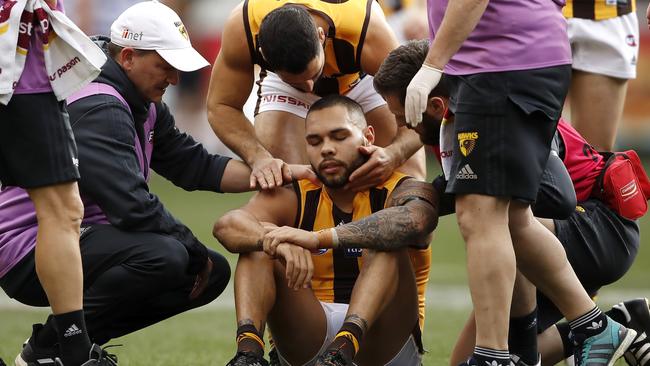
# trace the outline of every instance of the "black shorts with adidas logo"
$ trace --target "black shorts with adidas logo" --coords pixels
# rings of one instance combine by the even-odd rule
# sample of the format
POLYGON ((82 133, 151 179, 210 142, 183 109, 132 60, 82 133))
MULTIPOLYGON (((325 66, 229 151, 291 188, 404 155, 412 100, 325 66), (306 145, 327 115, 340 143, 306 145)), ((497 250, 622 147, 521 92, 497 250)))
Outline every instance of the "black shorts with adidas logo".
POLYGON ((569 65, 518 71, 484 73, 450 77, 450 110, 455 114, 453 156, 446 193, 459 194, 479 194, 510 197, 527 202, 533 202, 536 198, 539 185, 549 154, 551 142, 559 120, 571 77, 571 69, 569 65))

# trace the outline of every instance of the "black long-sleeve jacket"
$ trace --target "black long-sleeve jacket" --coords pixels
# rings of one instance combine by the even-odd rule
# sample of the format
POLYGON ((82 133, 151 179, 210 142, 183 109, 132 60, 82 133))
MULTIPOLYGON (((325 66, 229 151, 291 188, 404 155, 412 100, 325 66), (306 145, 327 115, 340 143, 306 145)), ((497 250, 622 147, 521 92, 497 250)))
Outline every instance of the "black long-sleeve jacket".
MULTIPOLYGON (((142 172, 134 143, 139 142, 144 150, 145 139, 154 139, 151 161, 144 164, 186 191, 197 190, 220 191, 221 178, 229 158, 210 154, 190 136, 178 130, 172 115, 165 103, 154 103, 157 116, 153 136, 144 136, 143 124, 146 120, 151 103, 144 99, 119 65, 109 58, 95 82, 112 85, 127 102, 131 111, 116 97, 104 94, 90 96, 71 103, 68 110, 78 149, 81 179, 79 184, 82 197, 91 199, 99 206, 111 224, 125 231, 150 232, 173 236, 187 247, 190 257, 189 273, 198 273, 207 259, 207 251, 190 230, 170 213, 155 194, 151 193, 142 172)), ((106 38, 96 40, 102 47, 106 38)))

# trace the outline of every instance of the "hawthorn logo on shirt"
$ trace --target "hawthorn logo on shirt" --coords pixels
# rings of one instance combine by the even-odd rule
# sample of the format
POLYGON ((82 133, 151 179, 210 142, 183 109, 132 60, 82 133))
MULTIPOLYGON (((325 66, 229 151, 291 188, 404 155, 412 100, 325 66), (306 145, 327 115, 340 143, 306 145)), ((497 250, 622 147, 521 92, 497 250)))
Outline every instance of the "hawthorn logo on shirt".
POLYGON ((628 34, 626 37, 626 44, 631 47, 636 47, 637 45, 635 36, 632 34, 628 34))
POLYGON ((185 27, 182 22, 178 21, 177 21, 173 23, 178 29, 178 30, 183 37, 187 40, 189 40, 189 36, 187 32, 185 27))
POLYGON ((467 157, 473 150, 475 148, 478 137, 479 137, 478 132, 462 132, 458 134, 459 147, 463 156, 467 157))

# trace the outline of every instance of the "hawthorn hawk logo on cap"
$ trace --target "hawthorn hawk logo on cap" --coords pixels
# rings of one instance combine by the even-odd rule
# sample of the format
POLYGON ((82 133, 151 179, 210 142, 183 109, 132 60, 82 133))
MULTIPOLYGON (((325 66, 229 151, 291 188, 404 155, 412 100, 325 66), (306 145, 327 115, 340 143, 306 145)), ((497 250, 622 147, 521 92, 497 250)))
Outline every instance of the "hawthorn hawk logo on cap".
POLYGON ((173 23, 178 29, 178 30, 183 37, 188 40, 189 40, 189 36, 183 23, 179 21, 177 21, 173 23))
POLYGON ((475 148, 478 137, 478 132, 461 132, 463 133, 458 133, 458 137, 460 150, 463 156, 467 157, 473 150, 475 148))

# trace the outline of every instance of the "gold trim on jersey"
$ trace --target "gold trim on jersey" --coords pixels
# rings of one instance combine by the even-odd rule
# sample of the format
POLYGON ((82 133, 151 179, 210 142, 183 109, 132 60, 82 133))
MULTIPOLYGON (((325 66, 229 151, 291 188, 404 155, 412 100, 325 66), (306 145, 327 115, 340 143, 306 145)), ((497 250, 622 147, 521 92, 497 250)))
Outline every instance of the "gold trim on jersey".
POLYGON ((564 16, 567 18, 576 18, 596 20, 601 20, 610 19, 619 16, 625 15, 636 11, 636 0, 567 0, 565 6, 562 11, 564 16))
POLYGON ((261 23, 265 16, 273 10, 282 6, 301 6, 325 19, 330 24, 324 48, 325 52, 325 64, 323 70, 323 74, 314 87, 314 93, 321 96, 332 94, 345 94, 360 81, 363 76, 360 59, 371 12, 372 0, 352 0, 338 1, 316 0, 245 0, 243 10, 244 24, 251 57, 254 63, 258 64, 265 69, 269 69, 259 52, 257 39, 261 23))
MULTIPOLYGON (((325 302, 340 302, 347 303, 363 261, 361 255, 357 258, 345 257, 344 249, 330 249, 320 251, 312 255, 314 266, 314 274, 312 278, 312 289, 319 300, 325 302)), ((295 226, 305 230, 314 231, 330 228, 337 226, 334 220, 334 205, 326 190, 306 180, 302 180, 293 185, 299 198, 298 216, 295 226)), ((394 173, 386 182, 374 188, 356 194, 353 201, 352 221, 356 221, 384 208, 388 197, 403 180, 410 177, 400 173, 394 173)), ((414 268, 418 293, 420 326, 423 327, 424 317, 426 288, 428 281, 431 262, 431 248, 421 249, 409 248, 409 255, 414 268)))

